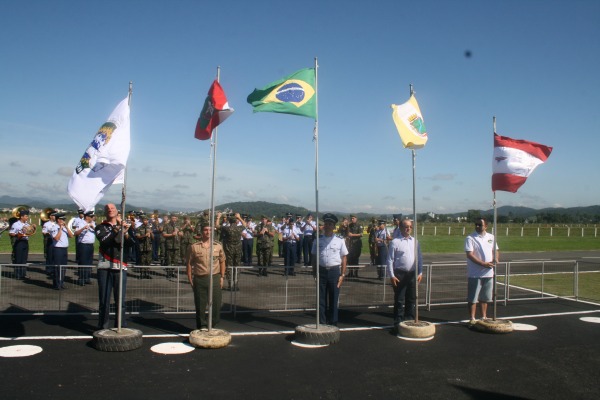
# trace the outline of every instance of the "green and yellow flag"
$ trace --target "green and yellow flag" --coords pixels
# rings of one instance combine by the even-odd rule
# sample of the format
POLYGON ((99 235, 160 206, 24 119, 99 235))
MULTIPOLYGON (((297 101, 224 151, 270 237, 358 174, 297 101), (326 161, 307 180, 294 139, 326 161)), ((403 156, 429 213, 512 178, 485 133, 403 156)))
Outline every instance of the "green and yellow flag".
POLYGON ((254 112, 272 112, 298 115, 316 119, 316 111, 315 68, 305 68, 275 82, 270 83, 265 87, 261 89, 255 89, 247 98, 247 102, 252 105, 254 112))
POLYGON ((428 140, 428 136, 420 109, 416 99, 412 94, 410 98, 406 103, 399 105, 392 105, 393 113, 393 119, 404 147, 407 148, 416 150, 424 147, 428 140))

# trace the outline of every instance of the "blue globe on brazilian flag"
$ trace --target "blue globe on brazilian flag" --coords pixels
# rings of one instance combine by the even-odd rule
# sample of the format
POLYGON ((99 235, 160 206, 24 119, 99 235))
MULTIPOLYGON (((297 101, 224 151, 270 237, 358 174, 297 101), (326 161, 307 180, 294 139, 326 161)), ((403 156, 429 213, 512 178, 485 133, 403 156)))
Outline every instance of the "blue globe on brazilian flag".
POLYGON ((316 119, 315 68, 306 68, 284 78, 272 83, 261 89, 255 89, 247 98, 247 102, 252 105, 254 112, 273 112, 300 115, 316 119))

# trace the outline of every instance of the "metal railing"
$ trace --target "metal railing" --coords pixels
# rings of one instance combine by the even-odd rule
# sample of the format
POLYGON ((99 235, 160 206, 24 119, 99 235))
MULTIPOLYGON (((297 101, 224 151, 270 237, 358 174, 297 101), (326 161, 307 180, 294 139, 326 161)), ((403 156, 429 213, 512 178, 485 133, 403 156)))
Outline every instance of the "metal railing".
MULTIPOLYGON (((44 264, 31 264, 26 266, 28 279, 22 280, 15 279, 15 270, 25 265, 0 264, 0 313, 6 314, 67 313, 96 313, 98 305, 98 288, 94 266, 69 265, 65 266, 52 266, 47 270, 44 264), (54 271, 64 273, 65 290, 55 290, 49 272, 54 271), (87 285, 79 279, 83 268, 91 271, 91 284, 87 285)), ((266 311, 299 311, 314 310, 317 286, 310 267, 295 267, 293 275, 289 267, 277 266, 267 267, 268 276, 259 276, 257 267, 229 267, 236 282, 225 279, 222 312, 231 313, 266 311)), ((590 282, 597 282, 600 271, 600 262, 567 260, 569 261, 521 261, 498 263, 496 299, 503 304, 512 301, 560 297, 597 301, 596 289, 590 289, 590 282)), ((135 266, 129 268, 125 304, 128 313, 194 313, 193 293, 183 266, 135 266), (175 277, 170 277, 167 269, 175 270, 175 277)), ((419 305, 429 308, 434 306, 466 303, 467 284, 466 275, 466 263, 434 263, 424 265, 422 282, 419 288, 419 305)), ((349 266, 358 270, 358 277, 346 277, 340 292, 340 308, 387 308, 393 304, 393 290, 387 278, 385 268, 369 265, 349 266)))

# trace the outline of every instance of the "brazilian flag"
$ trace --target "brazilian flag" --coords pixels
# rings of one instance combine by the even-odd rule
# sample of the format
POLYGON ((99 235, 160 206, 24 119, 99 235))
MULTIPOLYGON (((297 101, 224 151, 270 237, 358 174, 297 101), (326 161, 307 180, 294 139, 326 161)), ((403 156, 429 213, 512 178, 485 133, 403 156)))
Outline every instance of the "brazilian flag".
POLYGON ((265 87, 261 89, 255 89, 247 98, 247 102, 252 105, 254 112, 272 112, 298 115, 316 119, 315 68, 305 68, 275 82, 270 83, 265 87))

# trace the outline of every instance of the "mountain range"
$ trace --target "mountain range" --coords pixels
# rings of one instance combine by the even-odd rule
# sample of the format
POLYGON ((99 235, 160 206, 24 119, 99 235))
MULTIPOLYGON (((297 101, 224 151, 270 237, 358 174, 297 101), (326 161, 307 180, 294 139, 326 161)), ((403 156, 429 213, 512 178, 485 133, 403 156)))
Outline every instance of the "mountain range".
MULTIPOLYGON (((259 201, 252 202, 232 202, 215 206, 215 210, 224 211, 228 209, 233 211, 251 215, 256 219, 263 215, 280 217, 288 213, 305 216, 313 211, 303 207, 259 201)), ((558 214, 570 216, 584 215, 593 216, 600 216, 600 205, 563 208, 546 208, 538 209, 515 206, 502 206, 497 209, 499 216, 528 218, 541 214, 558 214)), ((0 209, 11 209, 19 205, 26 205, 40 209, 51 207, 76 212, 77 208, 73 203, 66 200, 61 204, 57 204, 42 198, 34 198, 14 197, 3 195, 0 199, 0 209)), ((442 215, 454 218, 467 216, 469 212, 477 211, 484 215, 493 215, 493 209, 487 210, 468 210, 461 212, 444 214, 442 215)), ((388 218, 392 215, 385 215, 373 213, 357 213, 356 215, 361 221, 375 217, 381 217, 388 218)), ((128 203, 125 210, 141 210, 151 215, 153 209, 146 207, 140 207, 128 203)), ((348 213, 337 212, 333 210, 320 210, 321 213, 332 212, 339 216, 348 215, 348 213)), ((192 214, 201 212, 202 210, 187 209, 177 211, 192 214)), ((159 209, 159 213, 163 214, 173 210, 163 210, 159 209)), ((103 205, 98 205, 95 209, 100 210, 103 205)))

